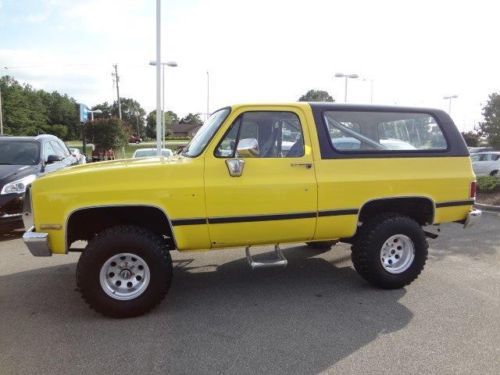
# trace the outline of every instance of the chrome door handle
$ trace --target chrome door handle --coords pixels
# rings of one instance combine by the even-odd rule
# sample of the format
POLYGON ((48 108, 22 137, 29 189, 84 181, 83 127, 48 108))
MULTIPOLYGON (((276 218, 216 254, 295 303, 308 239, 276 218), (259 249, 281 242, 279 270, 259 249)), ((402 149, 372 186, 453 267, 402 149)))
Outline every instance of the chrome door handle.
POLYGON ((311 169, 312 167, 312 163, 291 163, 291 166, 294 167, 305 167, 307 169, 311 169))

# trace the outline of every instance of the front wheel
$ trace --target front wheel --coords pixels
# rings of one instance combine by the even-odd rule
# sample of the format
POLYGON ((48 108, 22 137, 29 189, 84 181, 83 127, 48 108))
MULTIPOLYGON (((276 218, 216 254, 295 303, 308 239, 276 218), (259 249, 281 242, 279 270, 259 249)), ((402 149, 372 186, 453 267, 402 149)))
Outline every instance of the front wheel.
POLYGON ((77 283, 83 298, 95 311, 107 316, 121 318, 131 317, 144 314, 160 303, 168 291, 172 277, 172 263, 167 245, 161 237, 143 228, 132 226, 117 226, 105 230, 97 235, 89 244, 79 260, 77 268, 77 283))
POLYGON ((361 276, 373 285, 386 289, 394 289, 403 287, 415 280, 424 268, 428 252, 428 244, 424 232, 418 223, 409 217, 393 214, 382 214, 367 221, 360 229, 352 248, 352 259, 354 267, 361 276))

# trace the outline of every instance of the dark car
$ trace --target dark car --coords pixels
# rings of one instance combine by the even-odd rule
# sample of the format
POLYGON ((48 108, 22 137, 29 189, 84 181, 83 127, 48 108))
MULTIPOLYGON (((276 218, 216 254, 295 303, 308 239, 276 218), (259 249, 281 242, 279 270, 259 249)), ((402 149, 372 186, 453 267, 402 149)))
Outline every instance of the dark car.
POLYGON ((131 135, 129 138, 128 142, 131 143, 133 143, 138 144, 142 142, 142 140, 139 136, 135 135, 131 135))
POLYGON ((22 217, 23 197, 27 187, 39 175, 57 170, 77 163, 76 159, 72 156, 65 144, 57 137, 49 135, 41 135, 34 137, 0 137, 0 233, 22 226, 22 217))

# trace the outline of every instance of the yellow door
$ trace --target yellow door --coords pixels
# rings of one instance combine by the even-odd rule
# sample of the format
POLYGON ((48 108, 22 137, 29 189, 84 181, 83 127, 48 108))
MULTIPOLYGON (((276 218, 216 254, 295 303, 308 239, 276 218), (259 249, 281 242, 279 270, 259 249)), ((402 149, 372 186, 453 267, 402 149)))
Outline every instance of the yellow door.
POLYGON ((227 129, 225 135, 217 141, 215 147, 211 147, 205 157, 205 180, 206 202, 210 236, 212 247, 302 241, 313 238, 315 230, 317 213, 317 190, 314 166, 309 137, 303 114, 299 109, 281 108, 277 110, 262 110, 242 111, 227 129))

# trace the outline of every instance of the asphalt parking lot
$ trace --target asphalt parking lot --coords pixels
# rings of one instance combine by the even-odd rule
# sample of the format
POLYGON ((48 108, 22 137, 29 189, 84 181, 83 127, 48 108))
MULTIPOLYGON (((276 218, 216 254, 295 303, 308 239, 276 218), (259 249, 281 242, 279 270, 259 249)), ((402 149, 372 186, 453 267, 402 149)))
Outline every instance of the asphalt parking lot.
POLYGON ((78 254, 37 259, 30 255, 16 233, 0 237, 0 374, 134 373, 205 374, 233 373, 238 374, 309 374, 323 372, 345 374, 500 374, 500 215, 486 213, 480 226, 463 231, 459 225, 445 226, 440 238, 431 241, 430 257, 425 270, 418 280, 404 290, 386 291, 371 288, 353 271, 348 245, 338 245, 328 252, 320 253, 299 244, 284 246, 289 265, 287 269, 250 271, 241 249, 206 253, 174 253, 175 272, 173 285, 167 298, 159 307, 146 316, 125 320, 108 319, 96 314, 84 304, 75 288, 75 270, 78 254))

